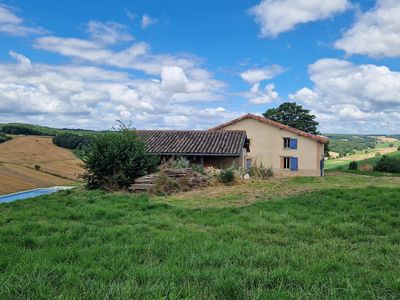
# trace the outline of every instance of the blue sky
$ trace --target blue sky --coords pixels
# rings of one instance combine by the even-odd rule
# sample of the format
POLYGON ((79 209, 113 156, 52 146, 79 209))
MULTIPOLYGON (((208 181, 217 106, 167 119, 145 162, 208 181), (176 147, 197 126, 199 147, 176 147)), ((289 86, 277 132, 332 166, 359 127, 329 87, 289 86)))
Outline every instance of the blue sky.
POLYGON ((105 129, 116 124, 116 119, 131 123, 138 128, 206 129, 248 112, 259 114, 286 101, 296 101, 317 114, 321 132, 384 133, 399 133, 400 117, 400 1, 392 0, 331 0, 325 3, 315 0, 159 1, 152 0, 144 1, 0 1, 0 122, 24 122, 61 127, 73 127, 105 129))

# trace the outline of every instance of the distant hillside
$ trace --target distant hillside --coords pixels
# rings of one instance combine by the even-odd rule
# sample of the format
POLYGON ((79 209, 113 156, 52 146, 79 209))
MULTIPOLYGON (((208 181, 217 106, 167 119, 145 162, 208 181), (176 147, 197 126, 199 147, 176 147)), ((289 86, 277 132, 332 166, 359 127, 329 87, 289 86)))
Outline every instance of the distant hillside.
POLYGON ((7 124, 0 124, 0 131, 9 134, 13 134, 17 135, 21 134, 26 135, 33 135, 54 136, 60 134, 75 134, 80 135, 97 133, 93 130, 79 129, 57 128, 53 128, 44 126, 28 124, 20 123, 9 123, 7 124))
POLYGON ((330 140, 329 146, 329 150, 335 152, 339 153, 340 156, 344 156, 349 153, 353 153, 355 151, 365 150, 371 148, 375 148, 378 143, 377 137, 366 135, 341 134, 326 134, 330 140))

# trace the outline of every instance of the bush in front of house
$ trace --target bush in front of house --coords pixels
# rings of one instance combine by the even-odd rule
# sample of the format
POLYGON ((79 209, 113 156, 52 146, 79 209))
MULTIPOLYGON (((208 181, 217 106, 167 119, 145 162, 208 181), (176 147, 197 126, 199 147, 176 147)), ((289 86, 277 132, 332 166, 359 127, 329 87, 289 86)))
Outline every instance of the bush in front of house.
POLYGON ((377 162, 377 163, 374 168, 374 171, 384 172, 391 173, 400 173, 400 159, 398 158, 392 157, 385 155, 377 162))
POLYGON ((233 184, 235 181, 235 173, 234 168, 229 168, 227 169, 221 170, 218 176, 219 176, 219 180, 224 184, 229 185, 233 184))
POLYGON ((266 167, 261 163, 258 167, 257 164, 253 165, 249 168, 249 175, 252 177, 262 179, 266 179, 271 177, 274 175, 273 172, 272 167, 266 167))
POLYGON ((157 157, 149 154, 147 150, 145 142, 141 139, 132 131, 122 125, 116 130, 103 133, 94 136, 92 141, 87 150, 84 166, 86 173, 81 177, 86 181, 87 187, 91 189, 98 188, 109 190, 126 189, 129 185, 133 183, 134 179, 156 170, 158 162, 157 157))
POLYGON ((202 165, 198 164, 191 164, 190 167, 193 171, 201 174, 204 175, 206 174, 205 169, 202 165))
POLYGON ((356 170, 358 169, 358 165, 356 161, 353 161, 349 163, 349 170, 356 170))

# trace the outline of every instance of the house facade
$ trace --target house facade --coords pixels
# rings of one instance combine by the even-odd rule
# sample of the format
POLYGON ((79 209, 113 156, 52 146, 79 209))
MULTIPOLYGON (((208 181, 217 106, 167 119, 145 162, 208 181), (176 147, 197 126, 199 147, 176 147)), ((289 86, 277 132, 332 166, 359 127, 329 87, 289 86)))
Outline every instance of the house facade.
POLYGON ((175 159, 181 157, 187 158, 190 162, 202 165, 205 167, 226 168, 233 166, 244 168, 245 166, 247 154, 250 150, 246 133, 244 130, 205 131, 196 130, 135 130, 136 134, 146 142, 148 151, 152 154, 160 156, 161 160, 175 159))
POLYGON ((305 132, 253 114, 248 114, 239 118, 210 129, 211 131, 232 130, 244 130, 247 134, 249 141, 251 152, 246 153, 246 159, 245 167, 248 168, 252 165, 262 165, 266 167, 272 167, 274 174, 278 176, 324 176, 324 149, 329 140, 328 138, 322 136, 310 134, 305 132))

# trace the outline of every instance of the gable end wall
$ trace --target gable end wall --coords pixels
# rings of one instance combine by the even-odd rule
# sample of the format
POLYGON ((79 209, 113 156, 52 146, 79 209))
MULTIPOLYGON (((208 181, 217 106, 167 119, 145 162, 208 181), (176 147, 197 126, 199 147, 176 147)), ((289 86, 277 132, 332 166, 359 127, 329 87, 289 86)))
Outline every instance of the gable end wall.
POLYGON ((324 151, 324 144, 319 142, 273 126, 265 124, 253 119, 244 119, 226 126, 221 130, 245 130, 250 141, 250 151, 246 156, 252 160, 252 164, 258 164, 262 163, 265 167, 272 167, 275 175, 280 176, 320 176, 320 160, 323 159, 324 151), (298 157, 298 171, 293 171, 283 170, 281 166, 283 156, 293 156, 298 157), (293 138, 297 138, 298 142, 297 149, 283 149, 283 137, 293 138))

